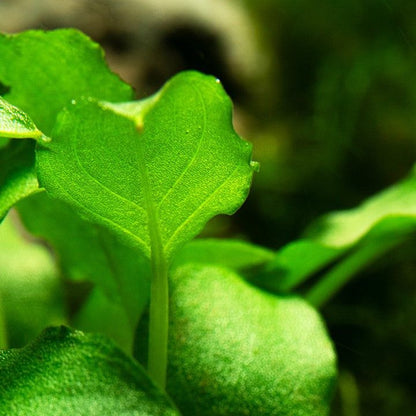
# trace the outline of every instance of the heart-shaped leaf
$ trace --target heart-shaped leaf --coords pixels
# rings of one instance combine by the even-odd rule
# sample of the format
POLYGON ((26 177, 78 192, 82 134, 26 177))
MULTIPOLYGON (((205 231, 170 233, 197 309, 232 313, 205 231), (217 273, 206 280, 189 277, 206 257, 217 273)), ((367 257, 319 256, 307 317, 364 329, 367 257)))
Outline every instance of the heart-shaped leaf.
POLYGON ((253 171, 251 164, 251 146, 236 135, 231 126, 231 102, 219 83, 213 78, 194 72, 186 72, 176 76, 157 94, 140 107, 140 114, 131 115, 114 106, 87 101, 80 102, 63 111, 52 134, 53 139, 50 144, 38 148, 38 171, 41 183, 53 197, 62 199, 73 205, 94 220, 125 236, 148 257, 153 256, 169 262, 177 248, 197 234, 211 217, 221 213, 231 214, 241 205, 247 196, 253 171))

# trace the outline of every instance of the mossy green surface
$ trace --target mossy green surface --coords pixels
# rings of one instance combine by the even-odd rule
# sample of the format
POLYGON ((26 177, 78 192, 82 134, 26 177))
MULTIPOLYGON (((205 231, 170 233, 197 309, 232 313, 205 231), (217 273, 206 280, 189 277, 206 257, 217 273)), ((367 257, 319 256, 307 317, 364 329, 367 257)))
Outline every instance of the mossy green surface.
MULTIPOLYGON (((184 415, 215 416, 245 415, 268 416, 323 416, 328 414, 336 375, 335 354, 322 321, 317 312, 303 300, 295 296, 280 297, 268 294, 250 285, 233 272, 222 267, 187 264, 175 272, 171 280, 169 343, 169 359, 167 383, 167 391, 184 415)), ((144 324, 139 332, 137 354, 143 359, 146 349, 144 324)))
POLYGON ((89 335, 63 327, 46 329, 37 340, 20 350, 7 350, 0 353, 0 414, 18 416, 99 416, 108 415, 131 416, 178 416, 179 414, 164 393, 157 389, 138 365, 125 355, 112 343, 101 337, 89 335))

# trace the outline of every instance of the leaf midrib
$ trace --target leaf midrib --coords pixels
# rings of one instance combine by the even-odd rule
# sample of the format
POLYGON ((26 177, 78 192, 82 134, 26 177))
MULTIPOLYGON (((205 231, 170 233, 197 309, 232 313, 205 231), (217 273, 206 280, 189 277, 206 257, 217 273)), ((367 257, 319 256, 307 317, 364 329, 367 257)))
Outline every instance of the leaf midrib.
POLYGON ((145 135, 140 134, 141 128, 136 128, 138 136, 137 156, 139 164, 143 168, 138 170, 142 180, 143 188, 142 187, 145 206, 145 210, 147 214, 148 222, 148 228, 150 243, 150 252, 151 260, 158 264, 165 261, 165 255, 161 237, 159 217, 158 214, 151 189, 148 172, 148 168, 145 160, 143 147, 145 135))

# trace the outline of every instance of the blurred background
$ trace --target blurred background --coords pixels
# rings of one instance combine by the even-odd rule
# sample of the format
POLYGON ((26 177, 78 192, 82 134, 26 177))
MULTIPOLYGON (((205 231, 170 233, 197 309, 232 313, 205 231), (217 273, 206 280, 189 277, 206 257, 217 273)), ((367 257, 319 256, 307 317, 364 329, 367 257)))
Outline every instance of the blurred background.
MULTIPOLYGON (((416 1, 406 0, 174 0, 0 0, 0 30, 9 33, 35 28, 77 27, 102 45, 111 68, 135 88, 138 99, 157 91, 167 79, 181 70, 193 69, 218 76, 234 103, 234 124, 238 133, 254 144, 254 159, 261 163, 261 171, 255 178, 251 194, 243 208, 234 217, 222 217, 212 222, 206 231, 206 235, 239 237, 275 249, 298 237, 309 223, 318 216, 329 211, 353 207, 365 198, 406 176, 416 159, 416 1)), ((339 385, 333 407, 333 416, 416 416, 416 241, 412 240, 396 249, 353 281, 322 310, 339 356, 339 385)))

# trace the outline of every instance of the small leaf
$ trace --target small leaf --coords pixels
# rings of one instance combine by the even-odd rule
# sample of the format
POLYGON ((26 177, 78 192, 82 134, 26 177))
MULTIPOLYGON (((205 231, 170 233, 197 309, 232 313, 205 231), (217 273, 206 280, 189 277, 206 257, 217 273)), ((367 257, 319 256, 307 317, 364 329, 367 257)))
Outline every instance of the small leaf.
POLYGON ((117 415, 134 416, 179 415, 167 397, 152 384, 141 367, 126 356, 110 342, 101 337, 87 335, 64 327, 47 329, 35 342, 20 350, 7 350, 0 353, 0 413, 5 415, 22 416, 88 416, 117 415))
POLYGON ((7 213, 9 209, 22 199, 30 195, 40 191, 35 168, 35 155, 34 146, 35 144, 33 140, 21 141, 11 140, 6 147, 0 149, 0 222, 7 213))
MULTIPOLYGON (((177 270, 172 276, 171 285, 168 376, 167 381, 167 390, 184 415, 215 416, 241 415, 272 416, 323 416, 328 414, 330 401, 335 381, 335 354, 321 319, 312 307, 301 299, 293 296, 279 297, 258 290, 241 279, 234 273, 224 268, 214 266, 188 265, 177 270)), ((140 356, 145 356, 146 342, 139 335, 138 339, 140 356)))
POLYGON ((38 127, 48 136, 59 111, 72 101, 84 96, 111 101, 125 101, 131 99, 133 90, 108 69, 103 57, 103 52, 100 47, 79 31, 72 29, 61 29, 53 31, 29 31, 11 35, 0 34, 0 82, 11 88, 3 97, 27 113, 38 127))
POLYGON ((90 101, 79 102, 61 113, 52 135, 54 140, 47 146, 38 146, 38 171, 41 183, 51 195, 71 204, 95 221, 122 235, 149 257, 151 252, 158 253, 169 261, 178 247, 196 235, 210 218, 221 213, 231 214, 243 203, 249 190, 253 169, 250 165, 251 146, 236 135, 231 126, 231 102, 214 78, 193 72, 187 72, 176 76, 145 106, 140 124, 113 111, 108 104, 100 104, 90 101))
POLYGON ((16 107, 9 103, 0 96, 0 136, 7 138, 28 138, 48 140, 37 128, 28 115, 16 107))

